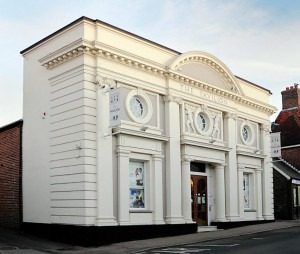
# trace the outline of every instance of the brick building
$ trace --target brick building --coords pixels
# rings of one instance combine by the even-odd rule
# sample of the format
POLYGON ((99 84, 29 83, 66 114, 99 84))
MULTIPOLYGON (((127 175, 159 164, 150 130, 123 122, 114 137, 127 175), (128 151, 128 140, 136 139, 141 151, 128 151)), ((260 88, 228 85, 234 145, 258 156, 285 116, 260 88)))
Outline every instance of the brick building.
POLYGON ((16 229, 19 228, 22 220, 22 204, 21 191, 22 175, 21 177, 22 169, 22 152, 21 147, 22 141, 22 125, 24 121, 20 120, 7 125, 0 128, 0 226, 3 227, 12 228, 16 229))
POLYGON ((293 86, 287 87, 282 93, 282 109, 275 121, 272 127, 272 132, 281 132, 281 158, 277 158, 273 164, 274 172, 274 203, 275 219, 295 219, 300 218, 300 139, 300 90, 297 83, 293 86))

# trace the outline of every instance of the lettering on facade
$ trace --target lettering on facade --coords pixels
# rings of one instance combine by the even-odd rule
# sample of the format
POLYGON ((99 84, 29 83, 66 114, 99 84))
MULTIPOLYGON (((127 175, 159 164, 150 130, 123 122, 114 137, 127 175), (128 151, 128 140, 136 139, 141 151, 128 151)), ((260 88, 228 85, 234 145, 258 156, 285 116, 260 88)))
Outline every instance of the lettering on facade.
POLYGON ((109 100, 110 108, 110 126, 113 127, 114 127, 120 124, 120 117, 121 105, 120 90, 118 89, 114 89, 110 91, 110 96, 109 100))
POLYGON ((271 157, 281 157, 281 139, 280 132, 275 132, 277 133, 271 133, 271 157))
POLYGON ((206 99, 220 104, 227 105, 228 105, 228 101, 223 97, 219 96, 209 93, 208 93, 201 91, 200 94, 200 96, 206 99))
POLYGON ((184 92, 192 94, 193 92, 193 88, 191 86, 185 85, 181 85, 181 90, 184 92))

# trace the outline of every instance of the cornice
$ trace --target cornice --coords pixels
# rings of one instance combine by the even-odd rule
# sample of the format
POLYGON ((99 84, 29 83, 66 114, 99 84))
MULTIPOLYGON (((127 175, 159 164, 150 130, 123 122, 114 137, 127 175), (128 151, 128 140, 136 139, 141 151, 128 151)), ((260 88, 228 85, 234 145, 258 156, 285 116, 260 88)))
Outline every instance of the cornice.
POLYGON ((231 85, 231 90, 236 93, 239 93, 235 83, 227 72, 228 71, 224 70, 224 67, 219 64, 215 61, 207 56, 202 55, 200 56, 195 55, 193 56, 188 55, 182 59, 174 66, 174 70, 182 71, 181 70, 181 66, 182 66, 189 63, 199 63, 204 64, 215 70, 216 72, 220 73, 223 78, 231 85))
POLYGON ((53 58, 41 64, 48 69, 52 69, 72 59, 84 54, 88 54, 92 55, 97 56, 129 66, 140 70, 146 72, 166 78, 168 78, 193 87, 199 88, 203 90, 226 98, 236 102, 266 113, 270 115, 276 112, 276 108, 267 104, 261 103, 245 97, 241 95, 222 89, 206 83, 198 81, 189 77, 167 68, 163 68, 154 66, 144 62, 123 56, 114 52, 91 46, 82 45, 72 49, 53 58))

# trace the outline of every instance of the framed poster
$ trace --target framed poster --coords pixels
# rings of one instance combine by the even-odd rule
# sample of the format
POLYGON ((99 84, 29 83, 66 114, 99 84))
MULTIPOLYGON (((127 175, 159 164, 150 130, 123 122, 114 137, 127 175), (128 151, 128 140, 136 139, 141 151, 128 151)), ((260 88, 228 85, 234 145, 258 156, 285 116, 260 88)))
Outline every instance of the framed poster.
POLYGON ((130 161, 129 170, 129 207, 132 208, 145 208, 145 203, 144 196, 145 198, 144 189, 145 191, 144 186, 145 182, 144 179, 145 173, 144 162, 136 161, 130 161))

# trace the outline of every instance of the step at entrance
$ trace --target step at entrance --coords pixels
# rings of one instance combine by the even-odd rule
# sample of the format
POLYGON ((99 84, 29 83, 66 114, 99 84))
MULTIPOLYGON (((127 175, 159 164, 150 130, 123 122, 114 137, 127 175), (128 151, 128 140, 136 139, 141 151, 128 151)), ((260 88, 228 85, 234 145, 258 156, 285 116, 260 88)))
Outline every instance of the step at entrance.
POLYGON ((217 226, 198 226, 198 228, 197 232, 206 232, 213 231, 217 231, 217 226))

